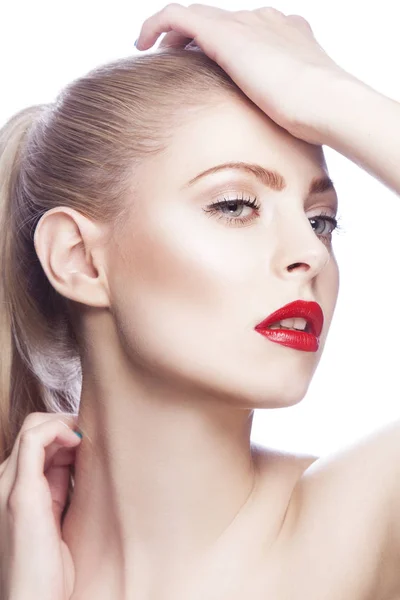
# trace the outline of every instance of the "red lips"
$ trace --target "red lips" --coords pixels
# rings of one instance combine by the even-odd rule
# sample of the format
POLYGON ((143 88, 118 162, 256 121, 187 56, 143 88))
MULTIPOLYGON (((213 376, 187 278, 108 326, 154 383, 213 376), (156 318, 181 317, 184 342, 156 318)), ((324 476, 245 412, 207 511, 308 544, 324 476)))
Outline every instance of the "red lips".
POLYGON ((286 305, 276 311, 264 320, 255 326, 255 330, 269 339, 270 341, 299 350, 311 352, 317 352, 319 345, 319 337, 322 331, 324 319, 323 313, 319 304, 315 302, 309 302, 301 300, 297 300, 286 305), (272 325, 287 318, 304 318, 307 322, 307 331, 299 331, 287 329, 268 329, 272 325))

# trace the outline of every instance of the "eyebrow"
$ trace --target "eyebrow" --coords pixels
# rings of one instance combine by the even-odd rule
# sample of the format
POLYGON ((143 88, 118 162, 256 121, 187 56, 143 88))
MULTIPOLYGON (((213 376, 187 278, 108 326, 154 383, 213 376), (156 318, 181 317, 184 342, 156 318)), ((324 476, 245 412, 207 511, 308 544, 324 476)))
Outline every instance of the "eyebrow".
MULTIPOLYGON (((276 191, 281 191, 286 188, 287 183, 283 175, 276 171, 267 169, 257 164, 241 162, 229 162, 214 166, 204 171, 197 175, 186 184, 183 189, 190 187, 204 177, 228 169, 234 169, 243 170, 252 174, 260 180, 265 185, 276 191)), ((331 177, 325 176, 317 176, 312 179, 310 183, 308 194, 324 193, 331 190, 336 191, 331 177)))

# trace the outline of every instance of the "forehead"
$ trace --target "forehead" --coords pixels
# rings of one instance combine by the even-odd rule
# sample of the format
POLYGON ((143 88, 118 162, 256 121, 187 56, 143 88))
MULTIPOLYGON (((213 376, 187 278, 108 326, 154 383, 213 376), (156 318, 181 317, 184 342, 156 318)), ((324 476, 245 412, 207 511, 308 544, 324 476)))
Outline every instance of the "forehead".
POLYGON ((308 189, 312 180, 327 174, 324 154, 321 146, 312 145, 294 137, 278 125, 257 107, 253 103, 234 97, 225 97, 219 101, 210 101, 209 105, 183 113, 183 120, 176 126, 171 125, 172 131, 167 148, 161 153, 151 159, 152 169, 156 168, 161 177, 176 189, 183 190, 187 189, 187 184, 203 172, 225 163, 245 163, 259 165, 267 171, 274 171, 283 176, 286 188, 293 185, 308 189))

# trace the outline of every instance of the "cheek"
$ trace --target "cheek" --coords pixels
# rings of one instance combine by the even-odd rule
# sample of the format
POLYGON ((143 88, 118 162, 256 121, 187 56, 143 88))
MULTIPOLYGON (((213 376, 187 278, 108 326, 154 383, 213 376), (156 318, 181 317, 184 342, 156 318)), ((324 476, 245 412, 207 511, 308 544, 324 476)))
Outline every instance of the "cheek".
POLYGON ((130 347, 130 356, 140 356, 147 362, 174 365, 200 365, 214 359, 237 339, 232 323, 239 325, 242 317, 245 328, 253 313, 246 308, 246 301, 251 293, 250 278, 255 255, 240 242, 240 233, 226 230, 219 224, 211 224, 208 217, 193 219, 160 215, 158 221, 136 224, 134 233, 120 241, 120 251, 113 253, 113 260, 109 267, 113 309, 120 334, 124 336, 124 345, 130 347))
MULTIPOLYGON (((120 241, 120 250, 113 252, 109 270, 112 310, 122 345, 132 364, 150 370, 152 374, 185 383, 186 387, 196 386, 211 394, 217 392, 231 399, 236 396, 239 402, 248 402, 262 407, 267 398, 276 397, 277 406, 285 396, 289 404, 300 399, 307 386, 316 363, 316 356, 293 353, 269 343, 253 329, 256 322, 276 305, 277 299, 276 279, 269 279, 268 264, 269 259, 262 236, 258 238, 250 229, 234 230, 208 219, 170 218, 160 216, 157 222, 143 223, 136 227, 134 233, 120 241), (287 378, 288 369, 299 377, 287 378)), ((322 284, 321 293, 327 289, 327 281, 333 282, 333 271, 322 284)))
POLYGON ((154 305, 167 306, 170 310, 174 306, 191 311, 205 311, 208 315, 218 307, 229 309, 231 293, 240 291, 244 294, 243 284, 248 284, 254 268, 255 258, 255 249, 251 242, 251 237, 238 230, 232 231, 212 218, 202 215, 199 207, 176 210, 172 207, 169 211, 153 210, 150 216, 143 215, 141 222, 137 224, 135 233, 121 244, 123 255, 116 256, 113 272, 117 271, 121 272, 120 283, 131 285, 135 295, 129 294, 132 302, 148 310, 154 305), (158 217, 155 221, 154 214, 158 217))
POLYGON ((333 255, 330 261, 318 278, 318 286, 316 292, 317 297, 323 306, 326 325, 326 335, 332 320, 338 296, 339 286, 339 269, 335 258, 333 255))

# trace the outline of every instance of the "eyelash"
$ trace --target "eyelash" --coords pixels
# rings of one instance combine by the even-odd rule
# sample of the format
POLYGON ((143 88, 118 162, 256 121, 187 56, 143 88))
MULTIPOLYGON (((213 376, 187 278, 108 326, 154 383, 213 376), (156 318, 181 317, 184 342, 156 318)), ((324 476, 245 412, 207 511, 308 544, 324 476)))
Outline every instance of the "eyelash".
MULTIPOLYGON (((211 216, 220 212, 221 208, 227 207, 231 204, 241 206, 248 206, 252 208, 257 211, 262 207, 257 202, 257 196, 253 199, 249 198, 244 198, 242 194, 241 198, 235 197, 237 198, 229 199, 225 198, 221 201, 217 202, 207 206, 207 208, 203 210, 211 216)), ((223 219, 230 224, 234 223, 235 227, 237 223, 244 224, 253 221, 254 217, 248 218, 235 218, 225 217, 221 215, 217 218, 223 219)))
MULTIPOLYGON (((211 216, 221 212, 221 208, 227 207, 233 204, 239 207, 244 206, 249 206, 258 212, 262 206, 257 203, 257 196, 253 199, 249 198, 244 198, 242 194, 241 198, 235 197, 237 198, 229 199, 225 198, 221 201, 209 205, 203 210, 211 216)), ((310 221, 315 220, 322 220, 331 224, 332 230, 327 234, 315 234, 324 238, 330 236, 333 231, 339 229, 339 225, 337 219, 323 212, 320 214, 309 218, 310 221)), ((255 217, 245 218, 231 218, 220 215, 217 219, 224 219, 229 224, 235 226, 239 223, 242 225, 253 221, 255 217)))

